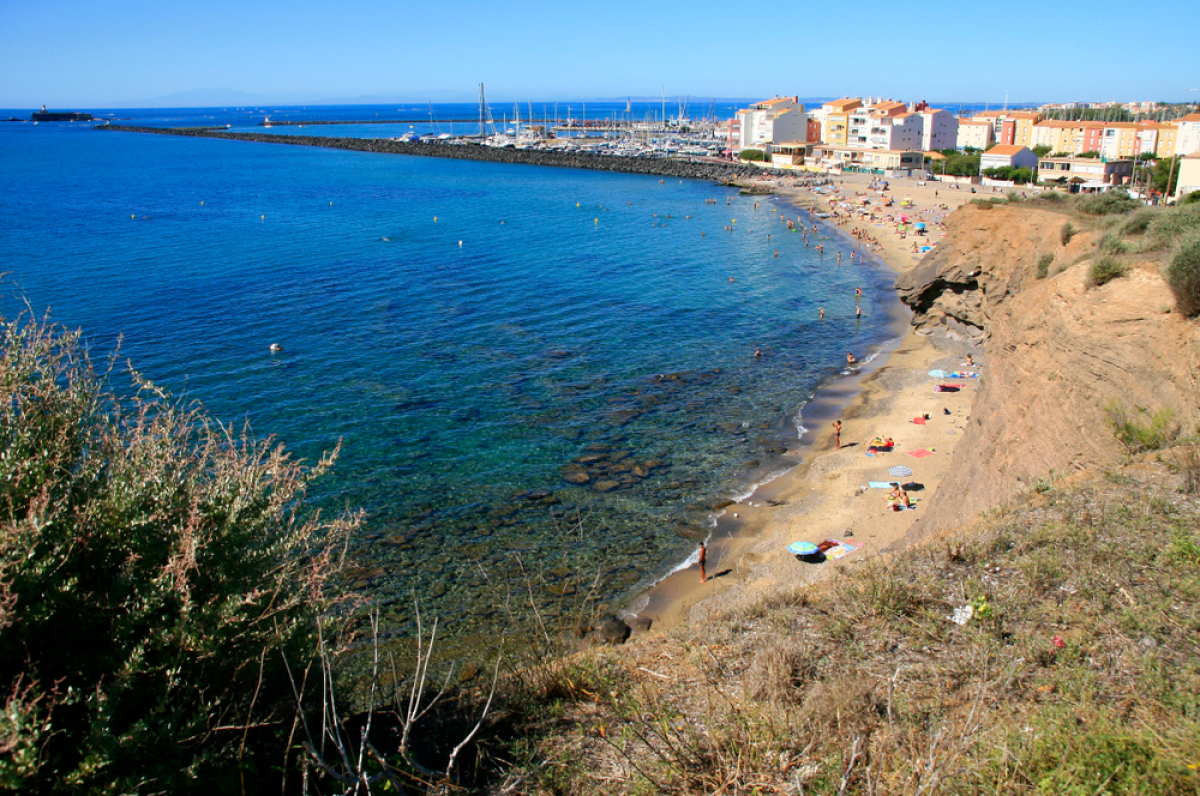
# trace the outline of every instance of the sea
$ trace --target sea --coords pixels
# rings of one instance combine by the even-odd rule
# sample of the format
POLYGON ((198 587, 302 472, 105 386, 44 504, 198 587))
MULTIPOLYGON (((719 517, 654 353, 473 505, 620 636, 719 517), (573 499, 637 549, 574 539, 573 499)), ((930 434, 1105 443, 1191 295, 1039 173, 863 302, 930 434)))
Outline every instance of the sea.
MULTIPOLYGON (((844 375, 847 351, 866 359, 897 334, 891 272, 879 261, 836 261, 850 246, 831 228, 789 233, 782 219, 800 215, 785 197, 749 196, 707 181, 94 130, 91 123, 0 122, 0 156, 7 184, 0 197, 4 315, 29 307, 70 328, 82 329, 96 361, 113 353, 181 401, 198 401, 219 420, 275 439, 308 463, 341 445, 337 466, 307 496, 314 509, 363 509, 366 519, 352 541, 349 587, 383 608, 385 633, 411 630, 413 599, 449 633, 472 637, 513 618, 514 609, 480 593, 520 583, 522 617, 541 614, 571 595, 617 610, 688 559, 725 504, 795 466, 806 406, 821 386, 844 375), (864 290, 858 319, 855 287, 864 290)), ((402 131, 468 133, 479 106, 469 105, 93 110, 97 117, 131 125, 220 126, 259 132, 262 119, 393 119, 395 123, 272 128, 290 134, 391 137, 402 131)), ((626 104, 588 104, 588 116, 619 115, 626 104)), ((0 116, 27 118, 31 109, 7 109, 0 116)), ((551 119, 556 111, 532 105, 528 111, 551 119)))

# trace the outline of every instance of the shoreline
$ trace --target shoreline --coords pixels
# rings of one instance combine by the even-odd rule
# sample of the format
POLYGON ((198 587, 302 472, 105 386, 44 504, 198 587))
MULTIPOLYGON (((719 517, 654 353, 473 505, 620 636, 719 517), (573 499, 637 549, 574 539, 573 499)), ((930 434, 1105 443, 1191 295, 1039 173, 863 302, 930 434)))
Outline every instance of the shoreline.
MULTIPOLYGON (((954 447, 969 416, 975 385, 969 380, 959 393, 934 393, 929 369, 958 370, 967 352, 982 366, 982 349, 969 341, 941 349, 908 326, 909 312, 893 292, 889 323, 903 322, 866 367, 823 384, 797 414, 805 429, 787 456, 799 458, 798 464, 728 507, 718 517, 708 544, 708 581, 701 584, 694 555, 626 604, 627 617, 651 621, 651 633, 755 602, 771 592, 790 587, 804 587, 830 576, 838 566, 851 566, 908 544, 909 535, 948 469, 954 447), (915 480, 925 485, 924 491, 909 493, 917 505, 912 513, 885 511, 884 490, 865 488, 869 481, 889 479, 888 466, 909 465, 914 474, 901 480, 915 480), (792 541, 821 542, 826 539, 853 542, 862 546, 838 561, 810 563, 785 551, 792 541), (867 441, 878 435, 897 438, 895 451, 867 457, 867 441), (843 420, 841 450, 833 449, 832 419, 843 420), (910 458, 905 452, 920 449, 934 450, 933 456, 910 458), (925 427, 912 424, 911 419, 927 412, 931 416, 925 427)), ((854 232, 878 238, 879 246, 870 254, 897 275, 914 268, 923 255, 913 255, 909 241, 876 222, 837 210, 822 226, 833 229, 837 248, 868 254, 854 232)), ((913 180, 893 180, 890 194, 897 200, 891 209, 871 208, 876 213, 904 214, 938 221, 972 197, 968 192, 943 191, 940 183, 917 186, 913 180), (913 198, 913 208, 899 211, 900 196, 913 198)), ((798 209, 824 210, 842 202, 795 188, 774 191, 798 209)), ((840 177, 840 200, 865 191, 870 175, 840 177)), ((930 226, 931 240, 936 241, 936 222, 930 226)))

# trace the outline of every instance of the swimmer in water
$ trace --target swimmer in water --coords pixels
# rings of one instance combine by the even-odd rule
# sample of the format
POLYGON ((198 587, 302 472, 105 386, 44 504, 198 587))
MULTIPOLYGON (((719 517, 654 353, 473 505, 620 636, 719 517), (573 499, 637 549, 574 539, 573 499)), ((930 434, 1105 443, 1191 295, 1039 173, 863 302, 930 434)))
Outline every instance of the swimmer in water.
POLYGON ((847 352, 846 356, 846 360, 848 365, 852 365, 857 363, 857 359, 855 357, 851 352, 847 352))
POLYGON ((823 319, 825 315, 825 311, 824 311, 823 307, 819 309, 819 319, 823 319))

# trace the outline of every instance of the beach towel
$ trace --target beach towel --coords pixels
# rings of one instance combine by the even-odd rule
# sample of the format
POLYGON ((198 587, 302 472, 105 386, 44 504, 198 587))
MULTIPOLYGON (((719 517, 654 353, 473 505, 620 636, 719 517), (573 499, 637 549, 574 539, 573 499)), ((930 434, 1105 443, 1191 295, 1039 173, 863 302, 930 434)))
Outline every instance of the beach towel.
POLYGON ((822 545, 829 543, 830 547, 823 551, 827 560, 837 560, 853 552, 863 545, 860 543, 856 543, 852 541, 836 540, 827 540, 822 545))
POLYGON ((928 456, 933 454, 933 451, 925 449, 919 449, 917 450, 908 452, 907 455, 914 458, 920 458, 928 456))
POLYGON ((958 385, 952 385, 940 384, 935 386, 935 392, 957 392, 962 388, 958 385))
POLYGON ((927 420, 923 417, 917 417, 910 421, 911 422, 918 425, 925 425, 927 420))
POLYGON ((881 489, 888 489, 892 488, 892 482, 882 482, 872 481, 868 483, 870 488, 881 489))
POLYGON ((939 369, 935 369, 928 372, 928 376, 939 379, 945 379, 949 377, 949 375, 946 371, 939 369))

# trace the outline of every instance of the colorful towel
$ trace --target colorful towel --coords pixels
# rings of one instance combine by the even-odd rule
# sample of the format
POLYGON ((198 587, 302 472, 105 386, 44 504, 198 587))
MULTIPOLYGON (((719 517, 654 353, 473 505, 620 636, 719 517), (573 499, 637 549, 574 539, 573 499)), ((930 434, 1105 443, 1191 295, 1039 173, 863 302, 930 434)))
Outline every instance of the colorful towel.
POLYGON ((933 451, 925 449, 919 449, 917 450, 908 452, 907 455, 914 458, 920 458, 928 456, 933 455, 933 451))
POLYGON ((820 548, 827 544, 831 545, 823 551, 827 560, 837 560, 853 552, 863 545, 862 544, 846 540, 827 540, 819 546, 820 548))
POLYGON ((927 420, 923 417, 915 417, 911 422, 918 425, 925 425, 927 420))

